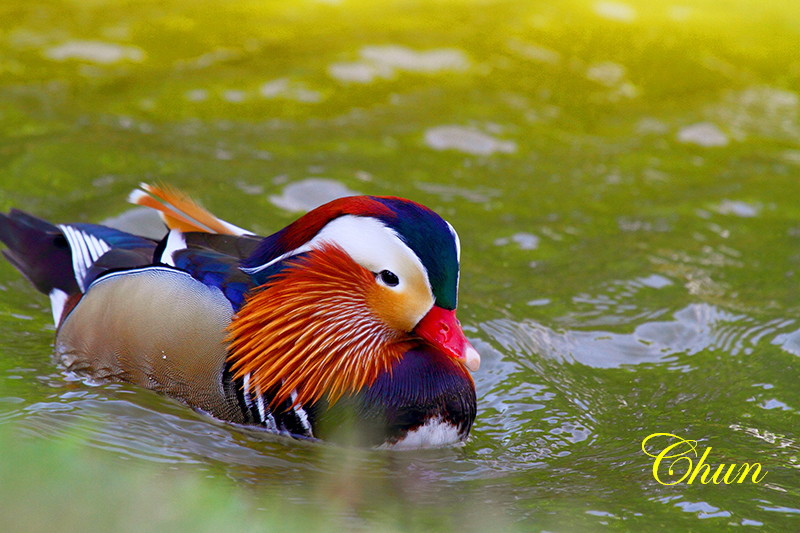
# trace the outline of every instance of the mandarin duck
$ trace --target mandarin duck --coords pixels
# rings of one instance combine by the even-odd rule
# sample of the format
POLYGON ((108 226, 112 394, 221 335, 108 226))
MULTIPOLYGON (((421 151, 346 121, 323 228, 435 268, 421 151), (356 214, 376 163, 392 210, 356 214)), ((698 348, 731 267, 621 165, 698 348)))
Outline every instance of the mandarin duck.
POLYGON ((94 381, 124 381, 174 397, 194 409, 233 424, 257 426, 299 438, 342 440, 366 445, 402 448, 441 446, 465 440, 476 415, 476 394, 470 371, 476 371, 481 360, 456 319, 460 245, 454 228, 428 207, 397 197, 355 196, 336 199, 313 210, 271 236, 261 237, 215 217, 177 189, 141 184, 128 200, 157 210, 168 228, 160 241, 101 225, 81 223, 55 225, 15 209, 0 215, 0 238, 8 248, 2 254, 40 291, 49 295, 56 327, 55 354, 69 372, 94 381))

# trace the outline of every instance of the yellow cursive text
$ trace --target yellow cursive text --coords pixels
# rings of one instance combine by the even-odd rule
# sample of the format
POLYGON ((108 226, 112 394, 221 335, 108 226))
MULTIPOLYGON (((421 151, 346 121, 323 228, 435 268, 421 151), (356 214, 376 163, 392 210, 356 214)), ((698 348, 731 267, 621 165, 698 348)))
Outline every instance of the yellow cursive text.
POLYGON ((676 435, 668 433, 654 433, 643 439, 641 447, 643 452, 654 459, 652 471, 656 481, 663 485, 673 485, 685 482, 690 485, 699 477, 701 484, 723 484, 743 483, 752 469, 752 482, 756 484, 763 480, 768 471, 761 473, 762 467, 760 463, 742 463, 737 470, 737 464, 730 464, 725 472, 726 464, 719 464, 712 475, 712 467, 705 462, 713 448, 709 447, 704 449, 698 461, 693 461, 691 455, 697 460, 698 454, 698 444, 696 440, 684 439, 676 435), (670 439, 668 445, 656 453, 652 453, 646 448, 648 441, 658 437, 665 437, 670 439), (666 467, 666 473, 674 479, 662 479, 666 467))

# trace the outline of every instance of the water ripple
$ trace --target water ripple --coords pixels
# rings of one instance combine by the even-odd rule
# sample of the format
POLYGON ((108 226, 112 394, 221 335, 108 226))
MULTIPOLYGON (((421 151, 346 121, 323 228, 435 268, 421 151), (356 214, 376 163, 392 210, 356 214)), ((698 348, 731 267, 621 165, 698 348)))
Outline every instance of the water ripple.
POLYGON ((530 357, 538 356, 563 361, 576 362, 596 368, 615 368, 625 365, 674 361, 674 356, 679 354, 692 355, 705 350, 719 350, 733 355, 750 354, 763 338, 773 336, 795 323, 790 319, 775 319, 762 323, 746 315, 729 312, 712 305, 699 303, 689 305, 673 314, 671 320, 646 322, 636 326, 631 333, 618 333, 599 330, 585 331, 573 330, 557 331, 529 320, 517 321, 499 319, 482 324, 482 330, 499 342, 505 350, 519 355, 521 364, 530 364, 530 357))

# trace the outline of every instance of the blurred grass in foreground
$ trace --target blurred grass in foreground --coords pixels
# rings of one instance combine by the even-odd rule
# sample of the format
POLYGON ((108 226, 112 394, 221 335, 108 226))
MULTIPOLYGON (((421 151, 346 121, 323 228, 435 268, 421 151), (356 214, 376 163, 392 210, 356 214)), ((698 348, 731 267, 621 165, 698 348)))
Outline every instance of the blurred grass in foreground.
POLYGON ((9 426, 0 429, 0 447, 3 451, 3 459, 0 463, 0 514, 5 532, 88 531, 139 532, 144 531, 227 531, 233 525, 243 531, 318 530, 324 525, 321 514, 280 512, 278 502, 269 508, 258 507, 245 491, 236 489, 222 480, 187 472, 176 473, 174 467, 142 464, 121 465, 87 447, 82 438, 75 436, 48 441, 18 437, 9 426))
MULTIPOLYGON (((45 440, 25 436, 12 424, 0 425, 0 446, 3 456, 0 466, 0 521, 3 531, 32 533, 58 531, 62 533, 92 531, 123 533, 190 531, 194 533, 229 531, 265 532, 288 531, 465 531, 516 530, 508 518, 480 503, 462 501, 447 507, 417 505, 410 508, 400 494, 397 499, 384 498, 385 504, 377 508, 364 505, 363 497, 370 498, 376 494, 359 494, 369 482, 358 475, 360 457, 371 452, 320 445, 312 454, 337 456, 342 469, 337 472, 318 472, 317 478, 304 487, 285 487, 285 492, 264 491, 233 480, 205 465, 170 463, 161 464, 113 455, 91 446, 92 428, 73 427, 68 434, 45 440)), ((387 487, 374 487, 378 493, 387 487)))

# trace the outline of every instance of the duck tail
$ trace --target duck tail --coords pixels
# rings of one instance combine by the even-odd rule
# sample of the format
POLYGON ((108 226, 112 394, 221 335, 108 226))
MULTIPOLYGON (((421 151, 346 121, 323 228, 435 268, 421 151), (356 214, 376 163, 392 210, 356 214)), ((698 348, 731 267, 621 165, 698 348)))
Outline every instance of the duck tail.
POLYGON ((11 264, 41 292, 50 296, 54 321, 58 325, 68 309, 70 301, 74 305, 95 279, 109 271, 142 266, 152 263, 157 242, 105 226, 81 223, 55 225, 19 210, 13 209, 7 214, 0 213, 0 240, 8 247, 1 252, 11 264))
POLYGON ((63 233, 57 226, 19 210, 13 209, 7 214, 0 213, 0 239, 7 247, 1 254, 40 291, 50 295, 55 288, 69 295, 80 291, 73 269, 72 255, 69 244, 63 233))
POLYGON ((182 232, 198 232, 218 234, 240 235, 251 235, 252 233, 218 218, 202 207, 179 189, 165 185, 153 185, 141 183, 138 188, 131 192, 128 199, 131 203, 151 208, 157 210, 165 224, 171 229, 176 229, 182 232))

